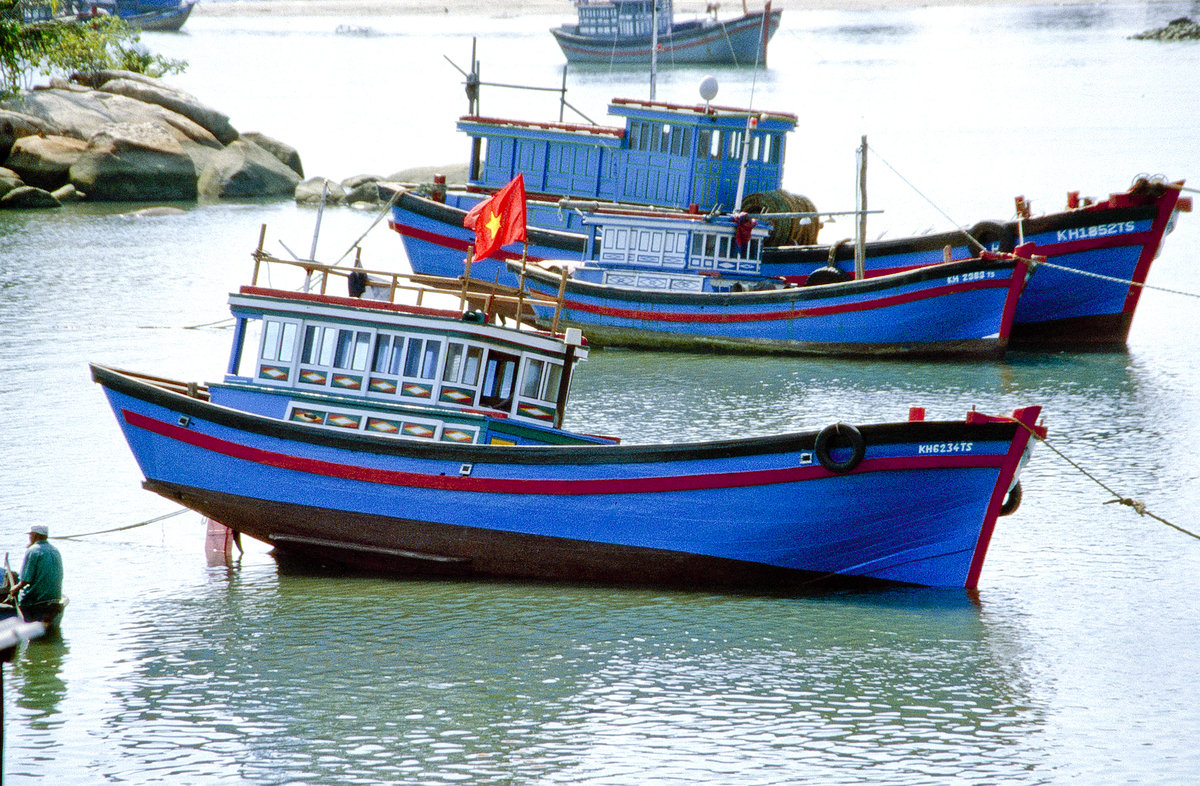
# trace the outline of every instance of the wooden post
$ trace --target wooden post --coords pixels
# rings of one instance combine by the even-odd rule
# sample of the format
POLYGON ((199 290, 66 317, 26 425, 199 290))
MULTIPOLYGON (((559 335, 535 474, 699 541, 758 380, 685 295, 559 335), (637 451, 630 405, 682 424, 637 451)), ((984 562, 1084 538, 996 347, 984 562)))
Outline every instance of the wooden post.
POLYGON ((257 280, 263 255, 263 246, 265 241, 266 223, 261 225, 257 249, 253 254, 255 262, 252 277, 252 285, 257 285, 257 280))
POLYGON ((861 138, 861 145, 858 158, 858 215, 855 251, 855 279, 863 279, 865 275, 865 244, 867 209, 867 192, 866 188, 867 178, 867 138, 865 134, 861 138))
POLYGON ((462 285, 460 296, 461 304, 464 311, 469 307, 468 295, 470 276, 472 264, 475 248, 473 244, 468 246, 462 285))
POLYGON ((551 331, 553 334, 557 334, 562 310, 564 302, 567 279, 567 270, 564 264, 560 269, 560 281, 556 301, 556 306, 551 331))
POLYGON ((561 428, 564 416, 575 357, 575 345, 568 343, 564 355, 563 371, 557 396, 554 423, 555 428, 561 428))
POLYGON ((519 278, 519 285, 517 297, 516 318, 516 325, 519 330, 522 324, 522 316, 524 301, 528 244, 526 240, 523 246, 521 262, 521 270, 519 278))

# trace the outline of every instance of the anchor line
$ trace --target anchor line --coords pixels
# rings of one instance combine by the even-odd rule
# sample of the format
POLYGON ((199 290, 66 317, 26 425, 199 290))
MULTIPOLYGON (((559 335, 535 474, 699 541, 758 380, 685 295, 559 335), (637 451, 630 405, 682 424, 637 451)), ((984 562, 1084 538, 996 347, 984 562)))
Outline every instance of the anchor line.
POLYGON ((1145 503, 1130 497, 1124 497, 1085 469, 1066 455, 1030 426, 1014 418, 1009 417, 1008 419, 1028 431, 1033 438, 1039 441, 1087 478, 1110 494, 1115 498, 1106 501, 1102 504, 1120 504, 1131 508, 1140 516, 1147 516, 1194 539, 1200 540, 1200 535, 1173 523, 1149 511, 1145 503))
POLYGON ((54 540, 73 540, 96 535, 128 530, 156 523, 164 520, 191 511, 187 508, 180 508, 180 509, 157 517, 130 525, 97 531, 63 536, 54 536, 54 540))

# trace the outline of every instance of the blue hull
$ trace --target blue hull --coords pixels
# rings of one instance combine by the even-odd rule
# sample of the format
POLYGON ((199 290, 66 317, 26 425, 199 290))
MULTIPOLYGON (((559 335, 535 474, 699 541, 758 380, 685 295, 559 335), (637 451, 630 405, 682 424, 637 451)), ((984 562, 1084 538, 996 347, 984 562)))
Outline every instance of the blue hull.
MULTIPOLYGON (((637 274, 609 272, 607 285, 568 279, 558 323, 581 327, 592 344, 678 350, 717 349, 763 352, 849 355, 912 355, 954 357, 1000 357, 1006 348, 1012 318, 1026 275, 1026 263, 1011 258, 953 263, 856 282, 755 292, 687 293, 630 288, 619 283, 637 274)), ((556 297, 561 280, 544 269, 528 268, 525 286, 551 300, 556 297)), ((557 307, 539 304, 535 309, 542 324, 552 324, 557 307)))
MULTIPOLYGON (((728 21, 709 23, 691 22, 675 24, 658 39, 657 63, 662 66, 702 63, 758 66, 765 65, 767 44, 778 28, 782 11, 751 13, 728 21)), ((556 28, 551 31, 569 62, 611 65, 649 65, 652 54, 652 39, 648 36, 625 38, 578 35, 574 26, 556 28)))
MULTIPOLYGON (((1047 263, 1036 267, 1018 303, 1012 335, 1014 345, 1124 345, 1149 268, 1177 217, 1177 209, 1188 210, 1191 203, 1179 200, 1181 184, 1141 184, 1095 205, 1002 224, 984 223, 970 231, 992 250, 1010 251, 1019 243, 1032 244, 1027 253, 1044 257, 1047 263)), ((961 231, 900 240, 866 243, 866 275, 885 275, 943 261, 943 248, 950 247, 954 260, 972 255, 961 231)), ((829 247, 772 247, 763 252, 763 273, 799 282, 829 262, 829 247)), ((845 271, 853 271, 853 249, 844 247, 836 256, 836 267, 845 271)))
MULTIPOLYGON (((397 572, 650 584, 795 586, 816 580, 848 579, 952 587, 975 587, 993 528, 1025 452, 1039 409, 1019 410, 1012 419, 969 418, 966 422, 916 422, 860 427, 865 446, 857 467, 836 471, 826 470, 815 433, 687 445, 535 447, 417 445, 329 434, 216 406, 95 367, 92 374, 102 385, 150 489, 279 549, 367 569, 397 572)), ((826 457, 842 462, 851 447, 829 450, 826 457)))

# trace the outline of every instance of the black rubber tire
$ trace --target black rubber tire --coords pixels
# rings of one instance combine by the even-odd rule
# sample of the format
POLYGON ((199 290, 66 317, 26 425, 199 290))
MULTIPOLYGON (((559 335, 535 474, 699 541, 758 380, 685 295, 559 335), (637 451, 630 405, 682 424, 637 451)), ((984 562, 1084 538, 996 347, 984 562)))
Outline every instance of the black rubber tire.
POLYGON ((1020 482, 1017 482, 1009 491, 999 511, 999 516, 1007 516, 1015 512, 1020 506, 1023 494, 1020 482))
POLYGON ((849 472, 856 468, 865 456, 865 441, 860 431, 854 426, 843 423, 836 423, 822 429, 818 434, 815 441, 814 452, 819 463, 826 469, 831 472, 840 474, 849 472), (840 439, 848 442, 852 453, 848 459, 841 461, 832 460, 831 452, 835 441, 840 439))

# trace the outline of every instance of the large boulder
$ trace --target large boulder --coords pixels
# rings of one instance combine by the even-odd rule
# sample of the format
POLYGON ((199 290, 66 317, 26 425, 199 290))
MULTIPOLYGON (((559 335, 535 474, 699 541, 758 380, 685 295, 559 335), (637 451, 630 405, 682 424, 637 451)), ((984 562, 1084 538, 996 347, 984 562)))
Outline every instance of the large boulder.
POLYGON ((108 69, 102 69, 89 72, 78 72, 71 75, 70 80, 95 90, 111 80, 123 79, 141 82, 148 85, 166 87, 165 83, 160 79, 136 72, 126 70, 108 69))
POLYGON ((163 107, 191 120, 208 131, 223 145, 227 145, 237 139, 239 134, 230 123, 228 116, 202 103, 198 99, 183 91, 165 86, 127 78, 119 78, 103 83, 99 89, 104 92, 121 95, 147 103, 163 107))
POLYGON ((19 175, 25 184, 51 191, 68 183, 70 168, 88 146, 86 142, 69 137, 53 135, 49 136, 27 136, 19 138, 13 146, 6 162, 6 167, 19 175))
POLYGON ((61 207, 61 204, 48 191, 31 186, 20 186, 0 196, 0 209, 30 209, 53 208, 61 207))
POLYGON ((217 149, 223 146, 211 132, 184 116, 167 108, 118 94, 99 91, 78 92, 70 90, 47 89, 28 92, 4 104, 4 108, 56 123, 61 127, 63 135, 85 140, 115 124, 138 124, 157 123, 182 143, 192 143, 217 149))
POLYGON ((299 154, 294 148, 287 144, 258 132, 243 133, 241 138, 253 143, 265 150, 291 169, 302 178, 304 177, 303 168, 299 154))
POLYGON ((93 136, 84 152, 70 169, 70 183, 94 200, 111 201, 153 201, 194 200, 197 194, 195 165, 179 141, 157 123, 113 125, 93 136))
POLYGON ((0 107, 0 163, 4 162, 16 140, 22 137, 37 135, 63 135, 63 130, 57 123, 0 107))
POLYGON ((301 177, 264 149, 246 140, 237 140, 215 155, 201 172, 197 184, 198 196, 209 198, 236 198, 293 195, 301 177))
POLYGON ((295 187, 294 196, 296 202, 302 204, 321 204, 323 192, 326 205, 340 204, 345 200, 345 191, 339 183, 320 177, 314 177, 300 183, 295 187))
POLYGON ((11 171, 0 167, 0 197, 17 188, 26 185, 13 173, 10 175, 4 174, 11 171))

